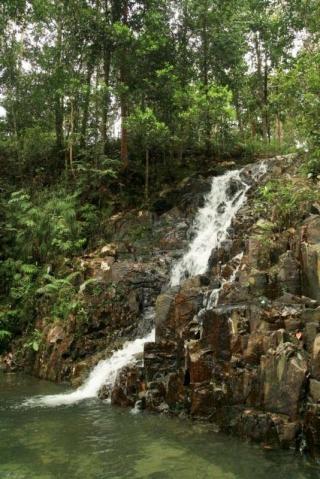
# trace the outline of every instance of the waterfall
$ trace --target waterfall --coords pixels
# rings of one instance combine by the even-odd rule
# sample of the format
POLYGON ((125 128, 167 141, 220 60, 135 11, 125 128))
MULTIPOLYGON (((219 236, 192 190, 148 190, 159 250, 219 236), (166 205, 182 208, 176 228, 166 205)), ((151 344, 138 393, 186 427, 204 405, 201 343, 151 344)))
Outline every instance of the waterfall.
MULTIPOLYGON (((204 206, 200 208, 196 216, 193 227, 193 238, 188 249, 180 261, 175 264, 171 271, 170 282, 171 286, 179 285, 184 278, 205 273, 212 250, 219 246, 227 237, 233 219, 246 200, 246 194, 252 183, 246 179, 243 170, 233 170, 223 175, 212 179, 211 192, 206 196, 204 206)), ((84 384, 74 391, 69 393, 37 397, 26 400, 24 404, 31 406, 39 405, 48 406, 70 405, 85 399, 97 397, 100 389, 105 385, 112 387, 118 373, 124 366, 135 363, 138 355, 143 353, 144 343, 155 341, 155 329, 145 337, 128 342, 119 350, 114 352, 110 358, 100 361, 93 369, 84 384)), ((266 164, 262 162, 252 167, 249 177, 256 180, 266 171, 266 164)), ((206 308, 214 307, 217 302, 221 288, 212 291, 206 308)), ((239 255, 234 258, 237 266, 233 276, 228 282, 232 282, 243 257, 239 255)), ((144 313, 150 315, 150 309, 144 313)))
POLYGON ((228 280, 222 280, 222 282, 219 288, 213 289, 209 297, 206 305, 204 309, 211 309, 217 306, 218 305, 219 297, 220 293, 225 286, 227 284, 231 284, 235 281, 236 277, 241 265, 241 263, 244 253, 242 252, 234 257, 231 261, 231 263, 233 263, 235 267, 231 276, 228 280))
POLYGON ((138 339, 126 343, 123 348, 114 352, 110 358, 100 361, 94 368, 85 382, 76 390, 72 392, 63 394, 40 396, 26 400, 24 404, 30 406, 36 406, 40 405, 54 407, 62 405, 70 405, 86 399, 97 397, 102 386, 107 385, 113 386, 118 372, 124 367, 129 364, 134 364, 138 355, 143 353, 144 343, 155 341, 155 329, 152 332, 143 338, 138 339))
POLYGON ((227 237, 229 228, 234 217, 246 200, 246 193, 251 186, 241 178, 241 170, 230 171, 223 175, 212 179, 211 191, 206 197, 204 206, 199 210, 194 222, 193 229, 194 238, 191 243, 187 252, 177 264, 172 269, 170 282, 172 286, 177 286, 185 278, 205 273, 207 269, 209 260, 212 250, 219 246, 227 237))

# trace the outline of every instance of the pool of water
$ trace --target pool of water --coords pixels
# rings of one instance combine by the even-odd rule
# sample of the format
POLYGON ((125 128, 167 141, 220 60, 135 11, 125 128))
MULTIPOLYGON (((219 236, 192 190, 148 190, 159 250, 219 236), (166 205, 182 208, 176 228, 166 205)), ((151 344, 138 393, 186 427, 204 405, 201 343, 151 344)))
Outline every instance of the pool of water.
POLYGON ((214 432, 210 426, 143 413, 135 415, 126 410, 117 409, 96 400, 89 400, 75 405, 53 408, 24 406, 22 402, 33 395, 54 394, 65 391, 64 387, 20 375, 7 375, 0 373, 0 479, 154 479, 311 479, 320 478, 320 472, 318 468, 289 453, 263 450, 260 446, 244 444, 237 440, 214 432))

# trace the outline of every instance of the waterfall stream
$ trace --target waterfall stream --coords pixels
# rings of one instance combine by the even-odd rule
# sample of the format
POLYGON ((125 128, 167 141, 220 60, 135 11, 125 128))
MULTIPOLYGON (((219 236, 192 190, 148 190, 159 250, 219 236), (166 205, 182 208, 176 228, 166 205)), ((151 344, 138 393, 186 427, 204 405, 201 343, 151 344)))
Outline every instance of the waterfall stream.
MULTIPOLYGON (((242 174, 244 170, 232 170, 221 176, 212 178, 211 192, 206 196, 204 206, 200 208, 194 221, 193 230, 193 238, 188 249, 180 261, 173 266, 170 279, 170 286, 178 286, 184 278, 205 273, 208 267, 208 263, 212 250, 218 247, 227 237, 233 219, 241 207, 246 201, 246 194, 250 188, 251 184, 242 174)), ((77 390, 65 394, 42 396, 29 399, 24 404, 31 406, 37 405, 50 406, 69 405, 90 398, 97 397, 100 389, 105 385, 113 386, 117 374, 124 366, 135 363, 138 355, 143 353, 145 343, 154 341, 155 333, 154 330, 145 337, 128 342, 119 350, 114 352, 110 358, 100 361, 94 368, 85 382, 77 390)), ((249 176, 255 180, 266 172, 266 164, 262 162, 253 166, 249 176)), ((213 307, 217 304, 220 288, 212 291, 206 308, 213 307)), ((235 258, 240 266, 242 255, 235 258)))

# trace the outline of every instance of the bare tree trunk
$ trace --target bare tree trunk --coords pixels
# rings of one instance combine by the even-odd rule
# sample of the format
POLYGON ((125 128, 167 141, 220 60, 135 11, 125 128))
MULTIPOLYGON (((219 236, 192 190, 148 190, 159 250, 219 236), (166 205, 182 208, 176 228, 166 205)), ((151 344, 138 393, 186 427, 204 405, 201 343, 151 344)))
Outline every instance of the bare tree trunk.
POLYGON ((150 155, 149 150, 150 149, 146 148, 145 157, 145 199, 147 203, 149 199, 149 188, 150 162, 150 155))
MULTIPOLYGON (((109 86, 110 80, 111 58, 112 53, 111 52, 112 47, 110 38, 105 34, 105 40, 103 46, 103 68, 104 90, 102 106, 102 115, 101 136, 103 147, 104 152, 106 152, 107 144, 108 121, 108 117, 110 101, 109 86)), ((109 0, 105 0, 104 5, 104 14, 105 22, 106 26, 111 24, 115 20, 112 17, 111 11, 112 9, 110 5, 109 0)))
POLYGON ((105 91, 103 96, 102 115, 102 123, 101 132, 102 140, 104 151, 106 150, 107 139, 108 123, 108 116, 110 100, 109 88, 110 76, 111 54, 110 46, 105 45, 104 50, 103 69, 104 85, 105 91))
POLYGON ((269 78, 268 73, 269 75, 267 54, 265 54, 264 76, 263 88, 263 92, 264 114, 264 129, 269 142, 270 144, 271 138, 270 122, 269 113, 269 93, 268 89, 269 85, 268 84, 269 78))
POLYGON ((89 115, 89 110, 91 91, 91 80, 94 66, 92 61, 88 66, 86 82, 86 89, 85 100, 84 104, 82 120, 80 138, 80 147, 83 148, 86 146, 86 142, 87 130, 89 115))
MULTIPOLYGON (((121 159, 124 171, 128 168, 128 134, 126 124, 128 113, 126 93, 122 91, 120 100, 121 116, 121 159)), ((122 56, 121 64, 120 69, 120 81, 123 87, 125 86, 127 81, 126 74, 126 50, 124 49, 122 56)), ((125 26, 128 22, 128 2, 129 1, 125 0, 124 4, 123 13, 123 17, 122 21, 125 26)))
POLYGON ((263 72, 262 58, 261 47, 259 37, 257 32, 254 37, 254 41, 256 58, 257 65, 258 87, 258 104, 260 108, 260 112, 262 120, 262 135, 264 140, 266 140, 268 135, 268 131, 266 118, 265 103, 265 71, 263 72))
MULTIPOLYGON (((205 94, 208 100, 208 90, 209 86, 208 69, 208 62, 209 60, 208 55, 209 51, 208 30, 208 2, 205 2, 204 10, 202 13, 202 28, 201 32, 202 54, 202 78, 205 94)), ((211 149, 210 138, 211 140, 211 127, 208 108, 208 101, 206 103, 206 114, 205 137, 206 151, 209 156, 211 149)))
POLYGON ((74 166, 73 168, 74 142, 74 101, 72 98, 70 106, 70 123, 69 144, 69 163, 71 172, 73 176, 74 177, 75 177, 74 166))
MULTIPOLYGON (((63 112, 63 98, 60 92, 56 90, 55 97, 55 123, 56 141, 56 145, 58 150, 62 150, 64 141, 63 130, 64 115, 63 112)), ((56 63, 55 67, 56 69, 56 73, 60 73, 62 66, 62 11, 60 11, 59 16, 57 20, 57 27, 56 50, 57 51, 56 58, 56 63)), ((60 10, 63 8, 60 4, 60 10)))

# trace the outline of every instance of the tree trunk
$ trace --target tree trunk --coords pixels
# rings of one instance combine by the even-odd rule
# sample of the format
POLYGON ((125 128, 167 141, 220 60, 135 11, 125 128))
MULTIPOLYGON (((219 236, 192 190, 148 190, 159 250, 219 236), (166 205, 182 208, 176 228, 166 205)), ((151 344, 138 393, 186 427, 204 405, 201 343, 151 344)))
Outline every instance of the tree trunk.
POLYGON ((56 140, 56 144, 57 148, 59 151, 63 149, 64 138, 63 131, 63 123, 64 119, 63 110, 63 100, 59 94, 57 93, 55 97, 55 126, 56 140))
POLYGON ((265 100, 265 70, 263 73, 262 57, 260 41, 258 34, 255 34, 254 39, 255 50, 257 66, 258 88, 257 86, 258 92, 258 107, 260 111, 262 123, 262 136, 265 141, 268 135, 268 131, 266 119, 265 100))
MULTIPOLYGON (((56 141, 56 145, 58 150, 62 150, 64 141, 63 132, 63 123, 64 119, 63 106, 63 98, 61 94, 56 90, 55 97, 55 123, 56 141)), ((57 21, 57 27, 56 50, 56 63, 55 67, 56 71, 55 73, 59 75, 61 73, 62 63, 62 22, 61 18, 63 13, 61 11, 57 21)))
POLYGON ((85 100, 84 104, 82 120, 80 138, 80 146, 81 148, 85 148, 86 144, 86 140, 87 130, 89 115, 89 110, 91 91, 91 80, 93 72, 93 62, 91 62, 88 66, 86 82, 86 89, 85 100))
MULTIPOLYGON (((107 147, 108 118, 109 109, 110 101, 109 86, 110 80, 111 58, 111 50, 112 48, 111 41, 108 35, 105 35, 103 47, 103 67, 104 91, 102 105, 102 114, 101 137, 104 152, 106 153, 107 147)), ((108 26, 115 20, 112 15, 110 9, 109 1, 105 0, 104 5, 104 9, 105 25, 108 26)))
POLYGON ((147 203, 149 199, 149 177, 150 171, 149 173, 150 167, 150 155, 149 150, 147 147, 145 154, 145 199, 147 203))
POLYGON ((71 100, 70 109, 70 125, 69 144, 69 163, 71 172, 73 176, 75 178, 75 174, 73 166, 73 160, 74 150, 73 152, 74 146, 74 100, 71 100))
POLYGON ((264 76, 263 89, 264 114, 264 129, 269 142, 270 144, 271 138, 270 122, 269 115, 269 95, 268 86, 269 88, 268 82, 269 78, 268 77, 269 72, 267 54, 265 54, 264 76))
POLYGON ((101 133, 104 152, 106 151, 107 140, 108 122, 108 116, 110 100, 109 87, 110 76, 111 54, 110 46, 105 45, 104 48, 103 71, 104 83, 105 92, 104 90, 102 109, 102 124, 101 133))
MULTIPOLYGON (((124 171, 128 168, 128 134, 126 124, 128 113, 127 101, 126 92, 122 90, 120 99, 121 117, 121 159, 124 171)), ((126 75, 126 49, 124 48, 122 55, 121 63, 120 68, 120 81, 123 88, 126 84, 127 80, 126 75)), ((128 22, 128 2, 129 1, 125 0, 123 10, 122 22, 125 26, 128 22)))

